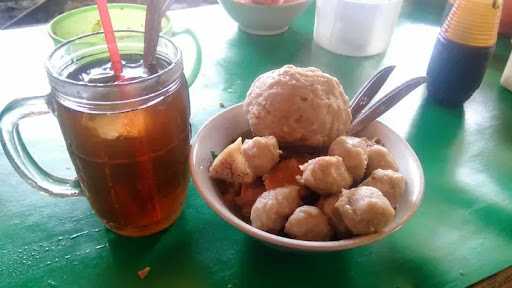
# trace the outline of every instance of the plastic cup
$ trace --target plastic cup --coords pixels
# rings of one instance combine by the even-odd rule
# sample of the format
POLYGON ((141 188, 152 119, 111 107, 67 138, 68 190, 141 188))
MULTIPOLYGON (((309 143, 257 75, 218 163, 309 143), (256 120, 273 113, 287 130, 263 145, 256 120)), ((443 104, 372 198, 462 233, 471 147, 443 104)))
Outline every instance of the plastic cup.
POLYGON ((454 6, 447 18, 441 29, 441 34, 445 37, 453 41, 463 44, 476 47, 492 47, 496 43, 502 7, 502 0, 460 0, 455 2, 454 6))
POLYGON ((316 13, 314 35, 315 42, 320 46, 334 53, 352 56, 368 56, 378 54, 384 52, 388 46, 396 23, 399 16, 403 0, 316 0, 316 13))
MULTIPOLYGON (((102 31, 100 19, 96 6, 93 5, 69 11, 58 16, 50 22, 48 33, 56 45, 60 44, 70 39, 87 34, 102 31)), ((109 11, 112 21, 114 30, 129 30, 144 31, 146 7, 143 5, 120 3, 108 5, 109 11)), ((167 15, 162 20, 162 33, 168 35, 172 30, 170 18, 167 15)))

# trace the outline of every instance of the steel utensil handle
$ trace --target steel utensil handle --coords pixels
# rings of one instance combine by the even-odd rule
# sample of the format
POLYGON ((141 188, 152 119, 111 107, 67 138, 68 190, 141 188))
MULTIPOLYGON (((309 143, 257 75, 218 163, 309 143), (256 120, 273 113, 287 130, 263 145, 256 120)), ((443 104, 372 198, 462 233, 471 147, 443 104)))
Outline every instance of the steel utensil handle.
POLYGON ((28 150, 24 142, 19 129, 19 122, 23 119, 50 113, 47 101, 50 96, 38 96, 34 97, 22 98, 11 101, 0 113, 0 140, 6 156, 15 170, 27 183, 51 196, 64 197, 76 197, 82 195, 78 180, 65 179, 51 174, 42 168, 34 159, 28 150))
POLYGON ((350 104, 350 107, 353 121, 358 118, 360 114, 377 94, 384 84, 396 67, 397 66, 392 65, 384 68, 379 71, 368 80, 361 88, 356 94, 350 104))
POLYGON ((393 107, 410 93, 418 87, 426 82, 426 77, 416 77, 405 82, 388 93, 364 111, 361 116, 353 120, 352 126, 349 134, 355 134, 363 129, 386 112, 393 107))

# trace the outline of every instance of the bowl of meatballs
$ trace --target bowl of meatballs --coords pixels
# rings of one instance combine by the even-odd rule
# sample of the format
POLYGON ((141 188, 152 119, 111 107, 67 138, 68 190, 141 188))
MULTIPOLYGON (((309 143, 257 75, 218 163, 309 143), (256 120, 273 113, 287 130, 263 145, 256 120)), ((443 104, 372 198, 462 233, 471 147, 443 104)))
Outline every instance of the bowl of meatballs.
POLYGON ((231 107, 212 117, 199 131, 194 141, 189 161, 193 182, 206 204, 225 221, 244 233, 273 246, 288 249, 306 251, 338 251, 370 244, 383 238, 403 226, 413 215, 421 203, 424 187, 423 169, 415 153, 405 140, 381 122, 375 121, 356 135, 348 135, 352 121, 348 98, 338 80, 316 68, 304 68, 287 65, 260 75, 252 84, 243 103, 231 107))

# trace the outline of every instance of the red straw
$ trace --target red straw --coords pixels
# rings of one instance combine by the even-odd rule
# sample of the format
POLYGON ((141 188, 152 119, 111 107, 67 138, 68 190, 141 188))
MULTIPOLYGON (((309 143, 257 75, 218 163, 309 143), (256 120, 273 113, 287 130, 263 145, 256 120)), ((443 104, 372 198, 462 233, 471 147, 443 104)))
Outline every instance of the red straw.
POLYGON ((117 45, 110 16, 107 5, 107 0, 96 0, 96 2, 100 17, 104 33, 105 39, 112 64, 112 68, 117 80, 122 80, 122 66, 121 59, 117 45))

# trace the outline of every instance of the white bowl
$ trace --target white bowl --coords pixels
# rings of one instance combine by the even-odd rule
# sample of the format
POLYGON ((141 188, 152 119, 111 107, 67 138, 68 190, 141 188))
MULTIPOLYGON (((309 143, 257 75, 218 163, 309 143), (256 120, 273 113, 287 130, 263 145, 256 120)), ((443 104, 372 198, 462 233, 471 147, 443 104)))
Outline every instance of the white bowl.
POLYGON ((242 3, 232 0, 218 0, 227 12, 239 25, 240 29, 252 34, 261 35, 273 35, 281 33, 287 30, 292 20, 304 10, 309 2, 308 0, 298 0, 291 3, 280 5, 259 5, 242 3))
POLYGON ((293 250, 312 251, 335 251, 348 249, 369 244, 381 239, 400 228, 415 212, 421 203, 424 187, 424 177, 422 167, 415 153, 406 141, 385 125, 377 120, 359 134, 369 138, 378 137, 394 157, 400 168, 400 172, 406 179, 406 189, 399 201, 394 221, 382 231, 374 234, 335 241, 304 241, 292 239, 271 234, 255 228, 241 220, 229 210, 223 202, 220 192, 208 174, 208 169, 212 162, 211 151, 219 152, 241 135, 245 134, 249 129, 248 121, 244 113, 242 104, 238 104, 227 109, 211 118, 200 130, 195 138, 189 160, 190 168, 194 184, 205 202, 213 210, 224 220, 239 230, 257 239, 272 245, 293 250))

